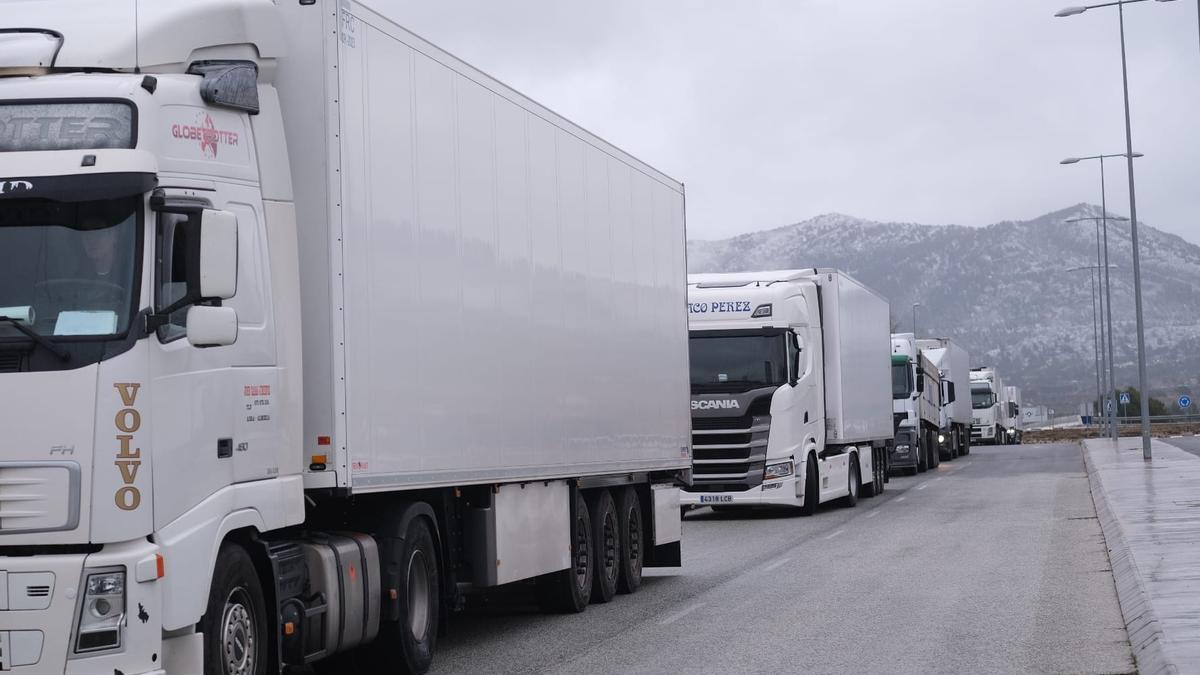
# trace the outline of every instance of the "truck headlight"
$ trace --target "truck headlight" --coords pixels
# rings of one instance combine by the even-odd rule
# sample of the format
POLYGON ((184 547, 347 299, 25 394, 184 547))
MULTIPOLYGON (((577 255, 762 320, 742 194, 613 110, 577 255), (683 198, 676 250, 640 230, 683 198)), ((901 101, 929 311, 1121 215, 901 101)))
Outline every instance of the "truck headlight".
POLYGON ((946 439, 945 435, 943 434, 939 434, 938 437, 938 442, 940 443, 944 443, 946 439))
POLYGON ((125 584, 126 576, 123 570, 88 574, 86 581, 79 616, 75 652, 80 653, 106 650, 120 647, 125 615, 125 584))
POLYGON ((764 471, 764 480, 769 480, 782 478, 793 475, 793 465, 791 461, 784 462, 767 465, 764 471))
POLYGON ((1010 429, 1006 432, 1010 435, 1015 435, 1015 431, 1014 429, 1010 429))

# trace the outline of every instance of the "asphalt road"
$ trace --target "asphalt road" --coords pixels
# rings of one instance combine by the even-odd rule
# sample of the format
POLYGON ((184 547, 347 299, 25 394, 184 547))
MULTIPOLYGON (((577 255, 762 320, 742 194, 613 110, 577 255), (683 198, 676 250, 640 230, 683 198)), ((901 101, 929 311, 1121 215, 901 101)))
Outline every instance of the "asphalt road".
POLYGON ((855 509, 831 507, 810 518, 774 514, 741 516, 696 511, 684 521, 684 568, 650 577, 639 592, 569 617, 540 614, 522 588, 509 588, 481 598, 452 621, 435 658, 435 673, 480 672, 870 672, 874 673, 989 672, 1132 673, 1134 667, 1079 449, 1075 444, 974 448, 972 454, 915 478, 893 478, 883 497, 862 500, 855 509))
POLYGON ((1200 456, 1200 436, 1184 436, 1178 437, 1163 438, 1159 439, 1175 447, 1195 455, 1200 456))

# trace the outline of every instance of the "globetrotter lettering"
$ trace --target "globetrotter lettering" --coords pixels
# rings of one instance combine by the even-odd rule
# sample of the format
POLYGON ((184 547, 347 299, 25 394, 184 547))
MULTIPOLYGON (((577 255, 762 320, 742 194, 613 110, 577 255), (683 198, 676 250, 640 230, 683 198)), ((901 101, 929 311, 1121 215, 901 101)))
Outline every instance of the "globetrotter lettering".
POLYGON ((694 410, 723 409, 740 409, 740 404, 738 400, 734 399, 727 400, 693 400, 690 407, 694 410))
POLYGON ((172 136, 178 139, 183 139, 199 141, 200 148, 205 157, 215 160, 220 145, 235 146, 239 145, 239 133, 232 131, 217 129, 210 114, 203 113, 196 125, 178 124, 172 125, 171 130, 172 136))
POLYGON ((118 508, 128 511, 136 510, 140 504, 141 497, 139 488, 135 485, 138 472, 142 463, 140 449, 133 445, 135 433, 140 429, 141 421, 140 412, 134 407, 141 383, 114 383, 113 387, 118 390, 123 406, 115 415, 114 423, 118 433, 115 437, 119 444, 115 464, 121 477, 122 485, 115 493, 114 500, 118 508))

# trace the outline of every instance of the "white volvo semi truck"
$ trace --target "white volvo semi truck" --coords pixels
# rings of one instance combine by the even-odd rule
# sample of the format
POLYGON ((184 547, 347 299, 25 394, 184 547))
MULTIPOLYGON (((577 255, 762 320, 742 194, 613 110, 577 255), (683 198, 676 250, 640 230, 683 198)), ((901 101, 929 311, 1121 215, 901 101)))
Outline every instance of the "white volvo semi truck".
POLYGON ((685 505, 718 507, 792 506, 812 515, 820 503, 839 500, 852 507, 860 495, 869 496, 882 492, 886 476, 887 449, 893 439, 888 392, 889 371, 888 342, 889 305, 883 298, 844 273, 830 269, 689 275, 688 305, 690 336, 693 483, 681 496, 685 505))
POLYGON ((569 612, 638 588, 643 566, 679 565, 679 488, 690 474, 683 185, 396 25, 375 2, 315 0, 46 0, 6 4, 0 16, 0 470, 0 669, 17 673, 266 673, 351 651, 365 673, 426 670, 445 618, 473 590, 532 578, 545 605, 569 612))
POLYGON ((913 333, 891 334, 891 359, 893 418, 896 439, 889 458, 889 466, 893 471, 908 470, 914 475, 939 466, 939 448, 943 401, 942 383, 938 369, 919 348, 913 333))
POLYGON ((978 367, 972 369, 970 374, 972 405, 972 442, 991 444, 1003 444, 1005 440, 1005 423, 1004 386, 1001 378, 994 367, 978 367))
POLYGON ((939 435, 939 451, 942 459, 952 459, 969 453, 970 447, 972 418, 969 394, 970 388, 969 353, 956 342, 948 338, 926 338, 917 340, 917 344, 921 351, 939 371, 942 383, 941 431, 939 435))

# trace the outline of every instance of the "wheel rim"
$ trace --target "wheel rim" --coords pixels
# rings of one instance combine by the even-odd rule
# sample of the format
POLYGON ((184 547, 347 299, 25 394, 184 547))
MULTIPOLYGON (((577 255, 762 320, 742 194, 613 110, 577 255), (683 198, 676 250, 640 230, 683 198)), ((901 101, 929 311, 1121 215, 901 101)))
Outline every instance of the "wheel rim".
POLYGON ((576 584, 579 589, 586 590, 588 583, 587 575, 590 555, 586 524, 582 517, 577 518, 575 549, 575 568, 576 584))
POLYGON ((610 512, 604 519, 602 536, 604 545, 603 554, 606 578, 612 579, 617 576, 619 567, 617 538, 619 531, 614 514, 610 512))
POLYGON ((226 600, 222 616, 221 631, 224 672, 229 675, 240 675, 255 673, 257 641, 255 620, 248 590, 239 586, 232 590, 226 600))
POLYGON ((424 640, 430 620, 430 610, 429 606, 430 594, 428 576, 428 565, 424 552, 415 549, 411 554, 408 566, 408 620, 410 631, 415 641, 420 642, 424 640))

